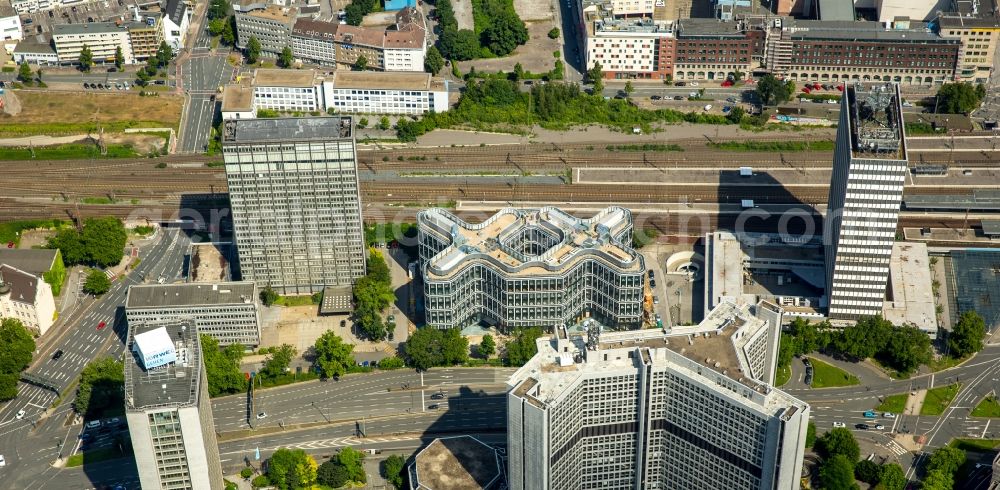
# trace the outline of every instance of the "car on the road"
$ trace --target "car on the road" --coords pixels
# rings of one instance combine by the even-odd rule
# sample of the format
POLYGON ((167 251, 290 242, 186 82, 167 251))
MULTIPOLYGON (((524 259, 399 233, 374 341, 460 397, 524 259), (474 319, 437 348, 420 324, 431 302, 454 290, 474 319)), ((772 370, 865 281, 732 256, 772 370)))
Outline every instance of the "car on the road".
POLYGON ((4 467, 6 465, 4 456, 2 455, 0 455, 0 467, 4 467))
POLYGON ((51 359, 53 360, 57 360, 61 358, 62 357, 64 353, 63 350, 59 349, 60 350, 55 351, 51 359))
POLYGON ((878 416, 876 412, 872 410, 868 410, 863 413, 864 418, 877 418, 877 416, 878 416))
POLYGON ((699 83, 697 81, 693 81, 689 83, 689 85, 695 87, 699 86, 699 83))
POLYGON ((673 99, 677 101, 685 100, 684 99, 684 97, 682 96, 674 96, 673 99))
POLYGON ((433 405, 429 405, 428 408, 430 410, 436 410, 440 408, 440 405, 438 404, 431 404, 433 405))
POLYGON ((16 419, 20 420, 21 419, 26 415, 26 413, 24 409, 22 409, 18 411, 16 415, 16 419))
POLYGON ((679 81, 674 83, 674 86, 683 87, 687 85, 687 83, 682 81, 679 81))
POLYGON ((97 329, 98 331, 102 330, 107 326, 106 322, 102 321, 98 323, 97 329))
POLYGON ((651 289, 656 287, 656 283, 655 279, 651 278, 649 281, 651 289))
POLYGON ((266 412, 261 412, 256 415, 257 420, 262 419, 263 419, 267 417, 267 416, 266 412))
POLYGON ((874 428, 877 430, 884 430, 885 428, 885 426, 881 424, 876 424, 874 428))
POLYGON ((653 269, 649 269, 647 272, 649 278, 652 279, 654 278, 654 271, 653 269))
POLYGON ((120 425, 122 421, 121 420, 121 419, 117 417, 112 417, 114 418, 109 419, 107 423, 109 425, 120 425))
POLYGON ((833 422, 833 427, 836 428, 845 428, 846 426, 846 424, 842 422, 833 422))
POLYGON ((436 393, 431 396, 431 399, 437 400, 445 398, 443 393, 436 393))
POLYGON ((890 412, 885 412, 881 415, 885 418, 893 419, 897 416, 894 413, 890 412))
POLYGON ((346 319, 342 319, 340 322, 340 327, 342 328, 346 327, 346 319))
POLYGON ((662 98, 662 97, 658 95, 654 95, 649 98, 652 100, 661 100, 662 98))
POLYGON ((871 427, 867 424, 861 423, 857 424, 856 423, 855 427, 860 430, 867 430, 871 427))
POLYGON ((85 425, 86 428, 91 429, 101 427, 102 424, 100 420, 92 420, 88 422, 85 425))
POLYGON ((653 303, 654 305, 658 305, 659 303, 658 297, 657 296, 653 296, 653 303))

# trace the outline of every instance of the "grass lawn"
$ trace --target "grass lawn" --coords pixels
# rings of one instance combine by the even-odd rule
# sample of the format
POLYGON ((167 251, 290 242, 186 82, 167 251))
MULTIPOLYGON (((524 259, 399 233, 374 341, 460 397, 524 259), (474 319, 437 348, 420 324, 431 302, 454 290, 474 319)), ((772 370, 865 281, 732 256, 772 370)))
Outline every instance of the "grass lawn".
POLYGON ((303 306, 320 304, 316 297, 307 295, 303 295, 299 296, 279 296, 274 304, 282 306, 303 306))
POLYGON ((905 393, 903 394, 899 394, 887 396, 884 400, 876 409, 877 411, 884 412, 891 412, 897 414, 904 412, 906 402, 909 395, 905 393))
POLYGON ((814 371, 812 386, 814 388, 839 387, 857 385, 860 383, 859 379, 855 376, 841 369, 827 363, 818 360, 814 358, 810 358, 814 371))
POLYGON ((971 414, 974 417, 1000 417, 1000 403, 995 396, 988 396, 975 407, 971 414))
POLYGON ((89 451, 78 453, 70 456, 67 460, 66 467, 77 467, 86 464, 92 464, 98 462, 130 456, 132 455, 131 449, 124 454, 115 447, 113 448, 100 448, 89 451))
POLYGON ((991 452, 1000 446, 1000 439, 978 439, 961 438, 951 441, 949 445, 966 451, 979 452, 991 452))
POLYGON ((958 358, 953 358, 949 356, 943 356, 938 359, 932 360, 927 366, 934 372, 936 372, 954 367, 968 359, 968 357, 958 358))
POLYGON ((953 400, 962 385, 958 383, 934 388, 928 391, 919 415, 934 416, 941 415, 953 400))
POLYGON ((775 386, 779 387, 784 385, 790 380, 791 376, 791 369, 789 365, 784 367, 779 367, 775 377, 775 386))
POLYGON ((20 232, 37 228, 53 229, 68 225, 69 221, 55 220, 24 220, 20 221, 13 221, 0 223, 0 241, 5 247, 8 242, 19 243, 20 237, 20 232))
POLYGON ((181 97, 164 96, 156 97, 139 97, 137 93, 93 93, 81 92, 75 93, 18 91, 17 95, 23 110, 16 116, 0 115, 0 137, 18 137, 38 135, 63 135, 90 132, 97 132, 98 125, 108 133, 119 133, 128 128, 153 127, 178 127, 183 101, 181 97))

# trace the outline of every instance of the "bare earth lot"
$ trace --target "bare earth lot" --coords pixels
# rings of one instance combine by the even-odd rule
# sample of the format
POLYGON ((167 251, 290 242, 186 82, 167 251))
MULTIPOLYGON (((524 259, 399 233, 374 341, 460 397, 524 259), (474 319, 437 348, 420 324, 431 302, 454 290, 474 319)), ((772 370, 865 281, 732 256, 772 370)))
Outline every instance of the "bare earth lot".
POLYGON ((471 0, 453 0, 452 5, 453 9, 459 29, 463 29, 474 30, 474 25, 473 9, 472 7, 471 0))
MULTIPOLYGON (((471 66, 475 66, 476 71, 493 72, 499 70, 512 71, 515 64, 520 63, 524 70, 539 73, 547 72, 553 68, 556 60, 553 56, 554 51, 560 50, 560 43, 558 39, 553 40, 546 35, 553 26, 551 21, 526 22, 530 38, 526 44, 517 48, 513 55, 501 58, 474 60, 460 63, 460 67, 463 72, 468 72, 471 66)), ((549 3, 542 2, 547 10, 549 3)), ((519 9, 518 14, 522 15, 519 9)))
POLYGON ((20 112, 15 115, 0 114, 0 137, 7 136, 13 137, 34 134, 50 134, 43 125, 97 122, 104 123, 117 123, 130 122, 133 127, 177 127, 183 102, 183 98, 165 94, 155 97, 141 97, 133 93, 76 93, 44 91, 20 90, 15 93, 20 105, 20 112), (30 128, 35 124, 38 128, 30 128))
POLYGON ((554 19, 554 11, 555 7, 551 1, 541 0, 513 0, 515 10, 522 21, 527 23, 537 21, 544 21, 554 19))

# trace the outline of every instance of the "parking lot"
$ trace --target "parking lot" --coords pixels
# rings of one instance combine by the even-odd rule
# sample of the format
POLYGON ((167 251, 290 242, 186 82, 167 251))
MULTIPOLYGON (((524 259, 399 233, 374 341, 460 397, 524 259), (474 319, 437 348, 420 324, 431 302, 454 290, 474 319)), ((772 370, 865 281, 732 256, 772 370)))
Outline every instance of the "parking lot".
POLYGON ((127 2, 123 0, 99 0, 68 6, 56 7, 46 11, 42 11, 21 15, 21 21, 26 35, 48 34, 52 32, 54 24, 79 24, 91 22, 104 22, 121 20, 123 16, 130 18, 129 9, 137 5, 135 1, 127 2))
POLYGON ((101 447, 109 447, 117 444, 120 438, 128 439, 128 428, 123 417, 113 417, 113 418, 102 420, 93 420, 86 423, 79 437, 80 441, 79 451, 87 451, 101 447))

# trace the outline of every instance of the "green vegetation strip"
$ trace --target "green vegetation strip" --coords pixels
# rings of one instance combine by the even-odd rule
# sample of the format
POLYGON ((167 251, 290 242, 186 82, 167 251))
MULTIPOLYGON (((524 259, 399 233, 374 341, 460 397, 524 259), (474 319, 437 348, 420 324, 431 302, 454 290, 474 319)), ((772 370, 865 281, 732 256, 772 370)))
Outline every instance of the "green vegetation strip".
POLYGON ((130 145, 107 145, 107 154, 103 155, 96 145, 80 144, 67 144, 50 147, 22 148, 0 148, 0 160, 57 160, 111 158, 125 158, 139 156, 130 145))
POLYGON ((972 412, 970 416, 977 417, 986 417, 995 418, 1000 417, 1000 401, 998 401, 996 397, 991 395, 987 397, 978 404, 972 412))
POLYGON ((0 240, 4 245, 8 242, 13 242, 18 243, 20 238, 20 232, 33 229, 56 229, 68 224, 68 221, 58 220, 25 220, 21 221, 13 221, 4 223, 0 223, 0 240))
POLYGON ((320 293, 312 295, 290 296, 279 296, 274 302, 275 305, 288 306, 288 307, 299 306, 318 305, 321 301, 322 297, 320 293))
POLYGON ((1000 447, 1000 439, 982 439, 960 438, 952 441, 949 445, 964 451, 979 452, 990 452, 1000 447))
POLYGON ((909 395, 904 393, 905 394, 899 394, 887 396, 884 400, 876 409, 877 411, 884 412, 890 412, 898 414, 903 412, 909 395))
POLYGON ((949 405, 960 389, 961 384, 953 384, 939 387, 928 390, 921 410, 920 415, 927 416, 937 416, 942 414, 949 405))
POLYGON ((839 387, 856 385, 860 383, 859 379, 855 376, 841 369, 827 363, 818 360, 814 358, 810 358, 814 371, 812 387, 817 388, 839 387))
POLYGON ((790 366, 779 366, 778 370, 775 377, 775 386, 780 387, 786 384, 790 380, 791 376, 791 370, 790 366))
POLYGON ((817 141, 731 141, 713 143, 707 143, 708 146, 717 149, 732 151, 754 151, 765 152, 784 151, 788 152, 801 151, 833 151, 835 142, 827 140, 819 140, 817 141))
POLYGON ((133 122, 111 121, 98 124, 90 122, 44 123, 12 124, 0 125, 0 137, 20 137, 38 135, 47 135, 54 136, 80 134, 96 134, 102 127, 105 133, 123 133, 125 129, 136 128, 160 128, 168 125, 158 121, 143 121, 133 122))
POLYGON ((632 145, 608 145, 605 149, 609 151, 646 152, 682 152, 685 150, 682 147, 676 144, 644 144, 640 145, 634 144, 632 145))
POLYGON ((121 458, 127 456, 131 456, 131 451, 123 453, 116 448, 101 448, 75 454, 70 456, 67 460, 66 467, 78 467, 87 464, 91 464, 103 461, 121 458))

